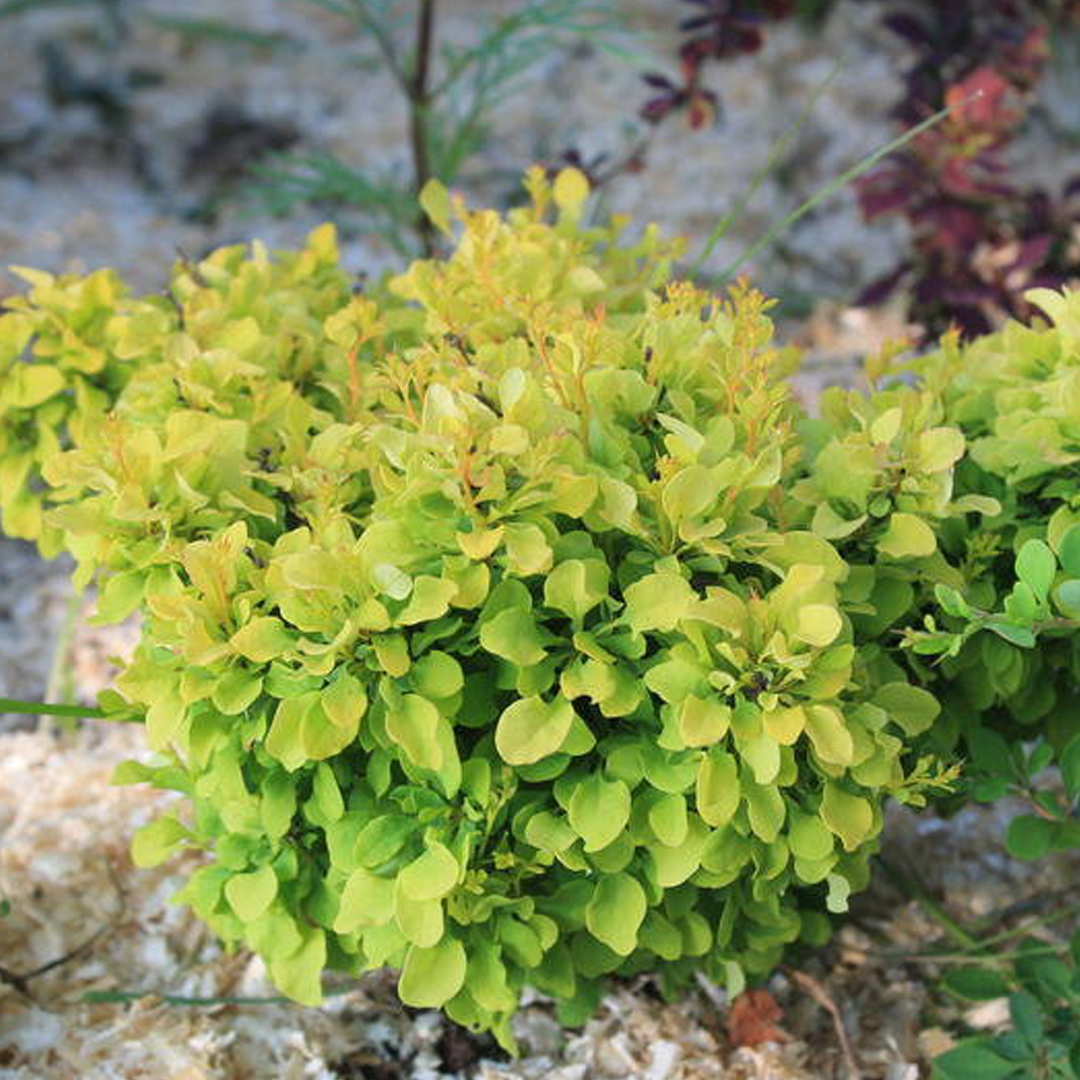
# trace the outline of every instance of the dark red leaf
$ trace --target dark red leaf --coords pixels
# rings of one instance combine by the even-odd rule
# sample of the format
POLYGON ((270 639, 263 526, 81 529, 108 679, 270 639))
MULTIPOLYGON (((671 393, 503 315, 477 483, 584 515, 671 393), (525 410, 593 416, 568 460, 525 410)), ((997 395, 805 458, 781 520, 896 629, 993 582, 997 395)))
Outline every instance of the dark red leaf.
POLYGON ((962 80, 948 87, 945 96, 945 104, 953 109, 952 119, 958 123, 963 123, 973 127, 994 130, 1012 126, 1019 118, 1017 110, 1006 107, 1006 100, 1012 90, 1011 84, 994 68, 983 65, 962 80))
POLYGON ((676 98, 666 96, 651 99, 639 108, 639 116, 644 120, 651 123, 657 123, 678 107, 679 103, 676 98))
POLYGON ((664 90, 675 90, 676 86, 670 79, 663 75, 656 73, 645 73, 641 77, 646 84, 654 88, 664 90))
POLYGON ((688 104, 688 124, 694 131, 713 124, 717 121, 719 114, 719 107, 716 95, 709 91, 701 90, 696 90, 690 96, 688 104))
POLYGON ((910 43, 916 45, 926 45, 932 41, 932 37, 924 23, 914 16, 904 13, 895 13, 882 19, 883 25, 910 43))
POLYGON ((917 190, 906 170, 895 167, 886 167, 865 177, 856 182, 857 196, 861 212, 866 220, 872 220, 882 215, 896 211, 910 204, 917 195, 917 190))
POLYGON ((871 282, 855 299, 855 307, 872 307, 884 302, 897 288, 910 270, 911 264, 906 261, 899 264, 895 269, 871 282))
POLYGON ((1019 243, 1016 258, 1007 269, 1011 272, 1021 270, 1028 270, 1041 265, 1045 262, 1053 242, 1053 237, 1049 235, 1043 235, 1028 238, 1019 243))

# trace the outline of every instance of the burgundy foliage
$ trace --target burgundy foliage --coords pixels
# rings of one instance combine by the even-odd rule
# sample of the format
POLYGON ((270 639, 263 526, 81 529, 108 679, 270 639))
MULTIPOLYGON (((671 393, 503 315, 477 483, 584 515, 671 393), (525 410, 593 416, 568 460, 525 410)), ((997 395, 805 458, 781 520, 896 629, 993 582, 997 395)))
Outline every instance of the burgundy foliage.
MULTIPOLYGON (((912 56, 904 75, 904 94, 891 115, 905 128, 911 128, 944 107, 951 107, 949 117, 913 140, 855 186, 865 219, 902 214, 910 225, 910 248, 896 266, 862 292, 861 303, 878 303, 900 288, 909 296, 909 315, 929 338, 956 324, 966 336, 985 332, 1009 316, 1029 315, 1021 294, 1031 286, 1057 286, 1080 276, 1080 174, 1058 191, 1020 185, 1009 166, 1009 149, 1037 96, 1054 28, 1080 24, 1080 0, 847 0, 880 5, 883 24, 908 45, 912 56)), ((683 0, 687 13, 678 26, 685 38, 679 52, 680 78, 651 73, 643 77, 653 93, 640 112, 651 123, 680 112, 693 129, 714 122, 720 103, 702 81, 706 63, 758 52, 763 47, 766 25, 796 13, 819 15, 831 0, 683 0)))
POLYGON ((862 211, 868 220, 895 213, 904 214, 911 227, 911 251, 893 270, 867 288, 860 299, 865 303, 878 302, 900 286, 910 295, 909 314, 932 337, 954 323, 968 336, 985 332, 1010 315, 1028 315, 1022 292, 1036 285, 1059 285, 1080 271, 1080 183, 1074 181, 1059 194, 1039 188, 1023 188, 1011 177, 1007 157, 1009 145, 1025 120, 1048 57, 1048 33, 1057 20, 1074 16, 1076 5, 1033 0, 912 0, 891 3, 883 22, 911 46, 915 57, 905 76, 905 95, 893 114, 908 128, 944 106, 953 109, 947 119, 908 143, 904 150, 857 184, 862 211))
POLYGON ((764 43, 764 23, 788 17, 795 10, 793 0, 681 0, 697 11, 681 20, 679 28, 686 38, 679 50, 681 80, 675 81, 661 74, 645 74, 644 81, 656 93, 641 107, 640 116, 651 122, 658 122, 674 112, 682 112, 691 128, 698 129, 713 123, 718 115, 719 103, 715 94, 702 85, 703 66, 710 60, 722 60, 757 52, 764 43))

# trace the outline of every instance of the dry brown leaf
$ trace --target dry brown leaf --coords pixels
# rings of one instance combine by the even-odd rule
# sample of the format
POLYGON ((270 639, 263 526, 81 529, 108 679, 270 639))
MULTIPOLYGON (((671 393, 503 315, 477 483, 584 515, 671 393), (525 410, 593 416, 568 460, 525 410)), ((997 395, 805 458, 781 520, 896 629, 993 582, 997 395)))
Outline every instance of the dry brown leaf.
POLYGON ((747 990, 733 1001, 727 1020, 728 1037, 735 1047, 755 1047, 767 1042, 787 1042, 792 1037, 776 1024, 783 1016, 782 1010, 770 993, 764 990, 747 990))

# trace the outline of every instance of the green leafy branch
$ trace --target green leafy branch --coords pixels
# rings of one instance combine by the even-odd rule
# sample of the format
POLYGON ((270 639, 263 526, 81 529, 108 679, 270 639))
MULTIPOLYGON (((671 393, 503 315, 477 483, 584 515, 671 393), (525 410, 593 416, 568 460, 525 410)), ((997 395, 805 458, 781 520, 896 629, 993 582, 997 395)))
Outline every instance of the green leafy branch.
POLYGON ((968 1036, 932 1061, 932 1080, 1076 1080, 1080 1069, 1080 931, 1067 942, 1052 942, 1035 935, 1045 933, 1050 925, 1077 916, 1076 904, 1024 922, 1019 926, 985 937, 969 931, 929 894, 910 865, 901 868, 884 859, 878 859, 888 877, 938 925, 953 948, 920 953, 889 953, 890 959, 950 966, 940 985, 953 999, 972 1004, 1007 998, 1011 1024, 1007 1030, 996 1034, 982 1032, 968 1036))
POLYGON ((933 1080, 971 1080, 974 1076, 991 1080, 1075 1080, 1080 1071, 1080 935, 1076 933, 1067 947, 1054 948, 1035 938, 1025 938, 1004 971, 985 966, 994 954, 983 955, 982 964, 958 969, 945 978, 943 987, 956 997, 969 1003, 1008 997, 1010 1028, 998 1034, 979 1033, 964 1039, 933 1061, 933 1080))
POLYGON ((939 629, 933 614, 927 615, 924 622, 925 630, 906 630, 903 643, 919 655, 936 655, 941 658, 957 656, 967 641, 983 630, 989 630, 1020 648, 1033 649, 1040 634, 1059 631, 1074 631, 1080 627, 1080 526, 1073 526, 1061 539, 1057 554, 1042 540, 1030 539, 1022 546, 1015 559, 1015 583, 999 611, 987 611, 972 605, 956 588, 940 583, 934 587, 935 597, 944 615, 961 621, 960 627, 952 630, 939 629))

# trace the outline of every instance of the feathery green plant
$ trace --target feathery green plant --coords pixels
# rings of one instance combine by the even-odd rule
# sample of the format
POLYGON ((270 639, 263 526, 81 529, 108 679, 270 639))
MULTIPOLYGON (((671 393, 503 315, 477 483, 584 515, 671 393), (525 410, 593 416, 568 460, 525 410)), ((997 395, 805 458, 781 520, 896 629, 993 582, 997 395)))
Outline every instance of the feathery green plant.
POLYGON ((437 0, 420 0, 420 4, 404 4, 397 0, 305 0, 350 21, 359 40, 368 40, 375 45, 380 62, 391 75, 407 109, 407 140, 411 175, 404 185, 395 169, 379 173, 349 165, 325 151, 285 155, 254 170, 261 180, 256 190, 275 212, 284 212, 299 202, 331 203, 365 215, 372 227, 400 254, 413 255, 419 250, 432 255, 436 236, 426 215, 416 213, 416 197, 432 177, 451 185, 466 163, 487 142, 494 114, 509 96, 522 90, 522 79, 546 58, 576 42, 584 41, 596 48, 625 55, 618 41, 628 32, 625 22, 613 0, 520 0, 488 23, 475 42, 460 46, 438 41, 437 0))

